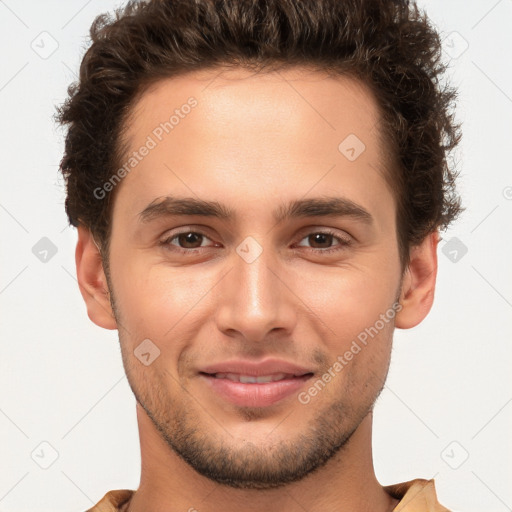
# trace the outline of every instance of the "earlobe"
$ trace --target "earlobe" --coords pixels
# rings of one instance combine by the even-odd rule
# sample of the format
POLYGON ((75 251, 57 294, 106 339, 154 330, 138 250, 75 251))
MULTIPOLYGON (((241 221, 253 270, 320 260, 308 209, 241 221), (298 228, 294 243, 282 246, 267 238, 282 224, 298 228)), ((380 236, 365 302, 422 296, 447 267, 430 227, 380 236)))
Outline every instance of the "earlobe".
POLYGON ((395 318, 395 326, 399 328, 406 329, 416 326, 428 315, 433 303, 437 273, 437 248, 440 238, 437 230, 428 235, 421 243, 416 246, 411 247, 410 256, 410 262, 404 274, 400 296, 400 303, 402 308, 397 314, 395 318))
POLYGON ((78 282, 81 294, 86 304, 88 315, 91 321, 97 325, 106 329, 117 329, 117 326, 110 302, 109 291, 104 271, 100 252, 97 246, 90 230, 86 227, 80 225, 78 228, 78 240, 75 253, 75 257, 78 282))

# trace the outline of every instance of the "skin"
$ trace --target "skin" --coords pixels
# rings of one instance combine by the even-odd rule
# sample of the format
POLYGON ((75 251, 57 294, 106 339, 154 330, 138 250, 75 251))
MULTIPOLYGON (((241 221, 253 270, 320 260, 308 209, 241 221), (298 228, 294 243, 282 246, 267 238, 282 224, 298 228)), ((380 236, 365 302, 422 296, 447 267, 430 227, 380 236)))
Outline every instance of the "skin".
POLYGON ((383 386, 388 371, 394 327, 407 329, 419 324, 431 309, 436 280, 438 232, 433 232, 411 250, 410 264, 402 273, 397 244, 395 198, 385 178, 385 157, 379 136, 377 103, 363 84, 346 77, 336 79, 299 68, 257 75, 240 69, 197 72, 158 82, 138 100, 126 136, 132 151, 140 147, 153 130, 192 95, 199 103, 118 185, 113 208, 109 274, 105 272, 97 245, 86 226, 79 226, 76 258, 78 280, 90 320, 105 329, 118 329, 126 375, 136 398, 142 465, 140 485, 130 504, 129 512, 194 510, 218 512, 245 511, 391 511, 398 501, 387 494, 375 477, 371 452, 372 407, 383 386), (240 407, 227 402, 211 390, 197 374, 201 367, 237 357, 259 361, 272 356, 308 367, 319 379, 365 328, 372 326, 399 298, 401 310, 308 404, 301 403, 294 394, 269 407, 240 407), (349 216, 291 218, 276 224, 271 211, 295 199, 342 196, 370 212, 372 225, 349 216), (161 217, 142 224, 138 215, 148 204, 169 195, 217 201, 237 212, 234 220, 192 216, 161 217), (338 149, 338 144, 351 132, 364 142, 367 149, 351 162, 338 149), (135 348, 148 338, 160 349, 160 356, 146 367, 134 355, 135 348), (263 250, 257 259, 248 264, 235 250, 250 235, 263 250), (327 229, 352 242, 347 247, 334 238, 309 236, 327 229), (203 233, 185 240, 175 233, 203 233), (171 237, 167 247, 158 243, 171 237))

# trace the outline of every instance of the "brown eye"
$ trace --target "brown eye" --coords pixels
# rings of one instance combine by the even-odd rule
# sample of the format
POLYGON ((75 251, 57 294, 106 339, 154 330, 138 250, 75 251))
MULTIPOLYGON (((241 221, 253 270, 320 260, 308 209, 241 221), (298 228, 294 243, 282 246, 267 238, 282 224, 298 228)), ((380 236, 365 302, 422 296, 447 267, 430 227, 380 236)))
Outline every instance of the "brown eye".
POLYGON ((158 243, 168 249, 184 253, 189 252, 194 252, 199 249, 208 247, 202 243, 206 240, 210 240, 207 236, 200 232, 190 231, 184 231, 172 234, 158 243))
POLYGON ((318 233, 307 236, 308 240, 310 244, 313 244, 313 248, 325 248, 330 248, 334 238, 332 235, 325 233, 318 233), (318 247, 318 243, 321 247, 318 247), (327 245, 327 247, 324 246, 327 245))
POLYGON ((193 232, 188 233, 183 233, 176 236, 175 237, 182 248, 195 248, 200 247, 203 235, 193 232), (197 244, 199 240, 199 246, 197 244))
POLYGON ((307 241, 310 245, 310 247, 299 244, 300 247, 304 247, 322 253, 329 253, 342 250, 351 244, 351 240, 350 239, 343 237, 332 231, 320 231, 311 233, 302 239, 307 241), (332 242, 336 242, 334 246, 332 242))

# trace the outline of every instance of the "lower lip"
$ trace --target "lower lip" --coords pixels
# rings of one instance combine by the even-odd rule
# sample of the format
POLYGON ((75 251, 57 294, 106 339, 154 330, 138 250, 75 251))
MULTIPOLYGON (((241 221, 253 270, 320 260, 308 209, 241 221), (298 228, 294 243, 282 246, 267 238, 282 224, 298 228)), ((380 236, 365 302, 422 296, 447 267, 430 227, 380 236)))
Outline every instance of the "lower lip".
POLYGON ((289 396, 299 392, 305 382, 311 378, 311 374, 273 382, 265 383, 245 383, 237 382, 224 378, 218 378, 205 374, 200 374, 203 379, 208 383, 215 392, 228 401, 238 406, 253 407, 263 407, 272 405, 289 396))

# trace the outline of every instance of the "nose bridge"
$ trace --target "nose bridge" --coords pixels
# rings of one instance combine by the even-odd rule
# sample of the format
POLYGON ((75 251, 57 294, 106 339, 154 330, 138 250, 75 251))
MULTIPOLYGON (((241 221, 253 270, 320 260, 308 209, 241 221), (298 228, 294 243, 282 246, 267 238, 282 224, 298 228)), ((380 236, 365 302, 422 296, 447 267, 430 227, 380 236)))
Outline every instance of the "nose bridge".
POLYGON ((286 292, 286 288, 278 276, 278 262, 270 247, 265 247, 253 237, 247 237, 236 248, 233 258, 233 265, 232 269, 223 281, 222 291, 217 313, 218 328, 224 331, 237 331, 249 340, 256 341, 263 340, 271 330, 280 328, 291 329, 294 321, 294 315, 293 308, 290 303, 290 294, 286 292))

